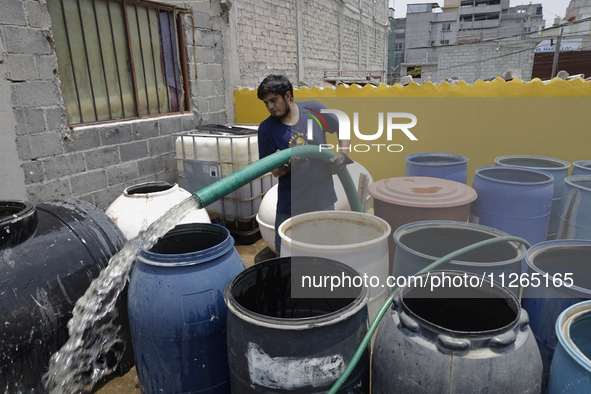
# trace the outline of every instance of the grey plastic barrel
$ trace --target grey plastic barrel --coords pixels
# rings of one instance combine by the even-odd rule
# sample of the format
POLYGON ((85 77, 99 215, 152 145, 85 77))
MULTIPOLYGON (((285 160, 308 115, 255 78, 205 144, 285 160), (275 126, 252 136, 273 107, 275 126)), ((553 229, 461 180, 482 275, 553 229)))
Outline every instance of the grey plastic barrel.
POLYGON ((542 365, 534 337, 528 325, 528 313, 520 307, 516 297, 506 289, 485 279, 482 287, 455 287, 465 279, 469 284, 479 282, 482 277, 455 271, 434 271, 419 276, 427 285, 421 288, 418 281, 395 292, 392 308, 387 312, 379 327, 372 355, 372 394, 484 393, 539 394, 541 386, 542 365), (428 282, 437 279, 443 280, 446 275, 453 284, 430 289, 428 282))
MULTIPOLYGON (((478 224, 449 221, 421 221, 407 224, 400 227, 394 232, 394 240, 397 246, 394 258, 394 277, 409 277, 449 253, 477 242, 510 235, 505 232, 478 224)), ((498 281, 503 274, 506 281, 512 275, 519 275, 521 271, 521 262, 525 255, 526 251, 525 247, 515 242, 503 242, 474 250, 440 266, 439 270, 459 270, 481 275, 492 275, 498 281)), ((520 287, 512 287, 512 291, 517 294, 520 287)))

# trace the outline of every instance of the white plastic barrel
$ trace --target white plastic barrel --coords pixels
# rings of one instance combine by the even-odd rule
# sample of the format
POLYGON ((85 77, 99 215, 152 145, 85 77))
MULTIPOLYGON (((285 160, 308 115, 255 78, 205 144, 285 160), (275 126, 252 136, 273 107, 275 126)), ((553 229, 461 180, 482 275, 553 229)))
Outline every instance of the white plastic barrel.
POLYGON ((256 219, 257 220, 262 238, 271 250, 276 254, 275 243, 275 226, 274 228, 276 213, 276 209, 278 198, 278 185, 275 185, 270 188, 262 199, 256 219))
MULTIPOLYGON (((142 231, 146 230, 148 226, 163 215, 171 208, 191 196, 191 193, 179 187, 177 184, 171 185, 165 182, 149 182, 128 187, 124 191, 107 209, 105 213, 117 224, 128 240, 134 238, 142 231)), ((205 207, 189 213, 179 224, 192 223, 212 223, 205 207)))
MULTIPOLYGON (((275 185, 267 191, 261 202, 256 219, 258 223, 262 237, 270 249, 276 253, 274 241, 275 237, 275 227, 274 227, 276 212, 276 208, 278 196, 278 186, 275 185)), ((351 209, 344 189, 338 175, 334 174, 333 179, 334 188, 338 199, 335 203, 335 210, 340 210, 347 211, 351 209)), ((367 169, 359 163, 355 162, 346 167, 350 174, 356 187, 359 187, 359 180, 360 174, 366 174, 369 180, 369 184, 373 184, 373 179, 367 169)), ((368 200, 372 198, 368 195, 365 206, 369 207, 368 200)))
POLYGON ((322 257, 341 262, 357 270, 363 278, 366 274, 369 288, 369 299, 368 306, 370 322, 374 319, 387 297, 387 282, 389 261, 388 254, 388 238, 391 233, 391 228, 385 220, 369 214, 349 211, 318 211, 295 216, 283 223, 279 228, 279 234, 281 238, 281 257, 294 256, 311 256, 322 257), (375 280, 371 277, 377 277, 379 283, 375 280))

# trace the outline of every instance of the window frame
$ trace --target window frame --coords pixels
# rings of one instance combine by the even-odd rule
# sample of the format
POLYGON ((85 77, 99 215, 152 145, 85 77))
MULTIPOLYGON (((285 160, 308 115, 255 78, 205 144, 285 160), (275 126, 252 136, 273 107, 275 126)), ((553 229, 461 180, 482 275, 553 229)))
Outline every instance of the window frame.
MULTIPOLYGON (((130 82, 132 86, 134 109, 134 116, 125 116, 125 110, 121 118, 114 118, 111 112, 112 107, 109 101, 109 88, 107 87, 107 100, 109 104, 109 119, 84 121, 79 90, 73 62, 72 46, 68 35, 72 33, 68 31, 66 22, 64 26, 67 39, 65 43, 70 57, 73 77, 73 82, 76 92, 75 100, 78 110, 80 121, 75 123, 70 122, 70 113, 65 117, 69 128, 98 125, 134 120, 186 114, 191 112, 191 98, 189 92, 189 85, 186 48, 182 19, 182 14, 187 10, 160 3, 141 0, 113 0, 121 4, 121 16, 124 20, 125 40, 125 50, 129 56, 127 64, 130 69, 130 82), (143 93, 139 91, 137 70, 134 60, 134 55, 132 46, 130 24, 133 23, 128 14, 128 5, 133 5, 137 14, 138 6, 156 10, 160 33, 160 12, 170 13, 169 22, 169 34, 175 33, 176 49, 172 49, 173 53, 177 52, 178 58, 174 60, 174 66, 173 73, 180 83, 180 92, 176 94, 178 110, 171 112, 163 112, 158 104, 158 113, 151 113, 151 105, 147 106, 148 114, 141 114, 142 110, 139 95, 143 93)), ((110 8, 109 0, 77 0, 78 8, 81 1, 88 1, 93 7, 99 45, 101 62, 105 61, 106 57, 102 53, 102 40, 101 33, 98 29, 98 24, 96 6, 96 1, 105 1, 110 8)), ((76 56, 84 56, 88 59, 89 50, 84 35, 84 25, 79 9, 80 23, 84 45, 84 53, 77 53, 76 56)), ((168 83, 165 81, 169 110, 173 101, 172 100, 168 83)), ((64 6, 64 0, 56 0, 62 8, 62 16, 66 21, 66 10, 64 6)), ((61 92, 65 103, 62 71, 59 75, 61 92)), ((96 99, 91 81, 92 106, 96 106, 96 99)), ((117 82, 119 87, 124 79, 129 77, 123 77, 117 72, 117 82)), ((164 53, 160 52, 160 57, 164 68, 161 72, 169 73, 162 58, 164 53)), ((153 38, 150 30, 150 42, 161 41, 161 36, 153 38)), ((112 23, 111 12, 109 10, 109 22, 112 23)), ((115 62, 120 66, 115 52, 115 62)), ((98 118, 98 113, 95 107, 95 118, 98 118)), ((87 64, 89 76, 91 74, 89 65, 87 64)), ((142 57, 142 65, 137 67, 145 67, 142 57)), ((105 75, 104 84, 108 85, 105 75)), ((142 35, 138 30, 139 38, 142 35)), ((137 18, 138 27, 140 22, 137 18)), ((111 25, 111 35, 113 30, 111 25)), ((148 95, 146 86, 146 96, 148 95)))

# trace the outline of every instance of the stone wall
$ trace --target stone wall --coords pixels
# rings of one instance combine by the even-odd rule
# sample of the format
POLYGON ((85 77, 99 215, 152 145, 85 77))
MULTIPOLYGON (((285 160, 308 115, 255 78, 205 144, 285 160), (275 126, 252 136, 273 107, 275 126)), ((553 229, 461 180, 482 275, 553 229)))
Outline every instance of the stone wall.
POLYGON ((437 77, 437 82, 443 82, 446 78, 457 77, 470 84, 480 79, 484 80, 501 76, 504 72, 515 69, 522 69, 522 81, 530 81, 533 67, 535 41, 530 40, 496 43, 480 43, 473 45, 455 45, 440 49, 437 77))
POLYGON ((66 110, 61 93, 60 71, 53 42, 50 16, 45 1, 4 0, 0 18, 0 103, 10 108, 0 111, 6 135, 14 135, 13 147, 3 144, 0 162, 3 168, 13 166, 9 176, 2 173, 2 199, 24 199, 35 203, 52 198, 71 197, 82 199, 104 209, 129 185, 154 180, 176 182, 177 176, 172 133, 193 129, 199 123, 226 123, 228 119, 223 65, 224 55, 222 43, 223 14, 219 1, 191 1, 176 4, 187 9, 189 13, 182 16, 186 45, 188 80, 188 93, 192 99, 190 111, 180 115, 170 115, 153 118, 110 122, 98 125, 67 125, 66 110), (3 91, 11 92, 8 96, 3 91))

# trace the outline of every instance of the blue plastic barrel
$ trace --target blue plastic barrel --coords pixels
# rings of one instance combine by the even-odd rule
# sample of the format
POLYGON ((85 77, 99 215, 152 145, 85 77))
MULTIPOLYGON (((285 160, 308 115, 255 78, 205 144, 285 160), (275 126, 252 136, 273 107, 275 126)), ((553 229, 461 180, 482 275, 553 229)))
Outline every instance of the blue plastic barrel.
POLYGON ((227 229, 218 225, 201 223, 180 225, 166 234, 149 251, 141 247, 130 281, 128 297, 129 317, 137 372, 145 394, 168 393, 230 393, 226 337, 227 308, 223 297, 224 289, 233 278, 246 268, 234 247, 234 241, 227 229))
POLYGON ((573 162, 573 168, 571 176, 572 175, 591 175, 591 160, 585 160, 581 161, 577 161, 573 162))
POLYGON ((404 176, 422 176, 446 179, 466 184, 467 182, 467 163, 469 160, 467 157, 455 154, 430 152, 410 154, 405 158, 406 164, 404 176))
POLYGON ((553 185, 554 189, 552 202, 552 206, 547 236, 547 240, 555 239, 559 221, 558 217, 562 195, 564 187, 564 179, 568 176, 568 172, 571 165, 566 161, 558 159, 540 156, 516 155, 510 155, 508 156, 501 156, 494 159, 494 163, 499 166, 514 166, 542 170, 549 173, 554 177, 554 181, 553 185))
POLYGON ((587 175, 571 176, 566 178, 559 214, 559 225, 557 233, 557 239, 591 239, 591 174, 587 175))
POLYGON ((544 367, 544 383, 542 387, 546 387, 552 359, 558 340, 555 329, 555 323, 559 315, 566 309, 572 305, 591 298, 591 241, 585 240, 553 240, 538 244, 529 249, 525 259, 528 266, 527 278, 528 282, 524 287, 522 304, 529 314, 530 318, 530 326, 536 338, 544 367), (564 286, 565 281, 569 282, 569 276, 573 281, 573 286, 564 286))
POLYGON ((559 342, 552 362, 548 390, 550 394, 559 393, 588 394, 591 390, 591 301, 586 301, 570 307, 559 316, 555 327, 559 342))
POLYGON ((471 204, 470 222, 492 227, 510 234, 524 238, 533 245, 545 241, 550 217, 553 192, 553 175, 542 171, 517 167, 483 167, 476 170, 473 186, 479 197, 471 204))

